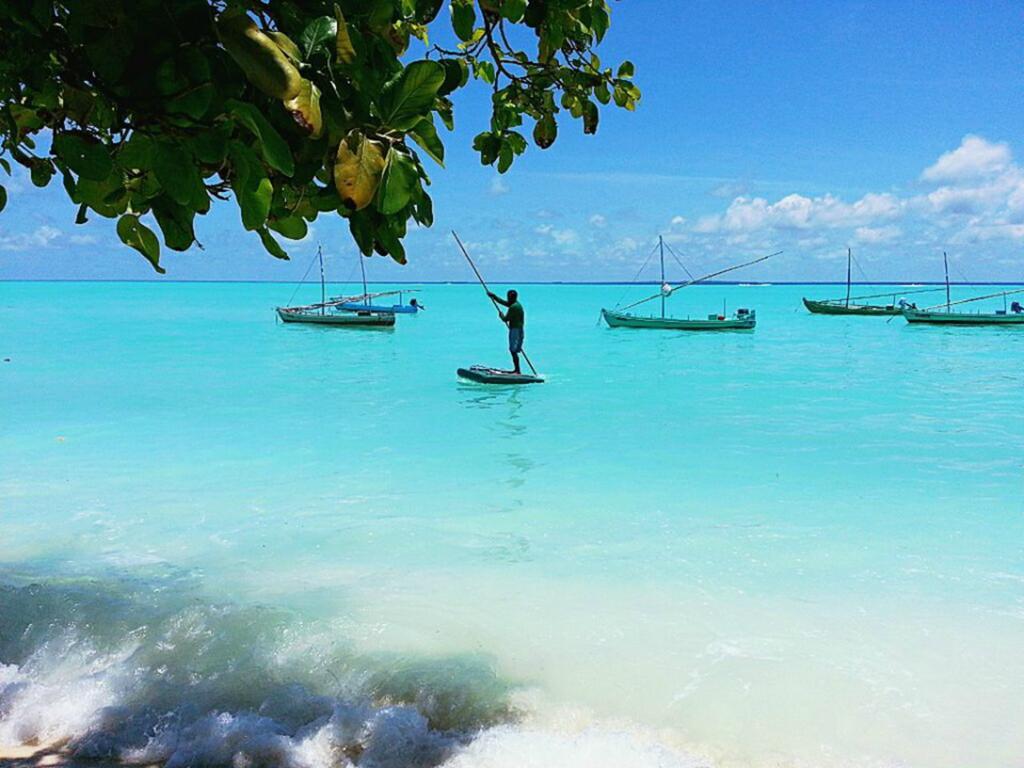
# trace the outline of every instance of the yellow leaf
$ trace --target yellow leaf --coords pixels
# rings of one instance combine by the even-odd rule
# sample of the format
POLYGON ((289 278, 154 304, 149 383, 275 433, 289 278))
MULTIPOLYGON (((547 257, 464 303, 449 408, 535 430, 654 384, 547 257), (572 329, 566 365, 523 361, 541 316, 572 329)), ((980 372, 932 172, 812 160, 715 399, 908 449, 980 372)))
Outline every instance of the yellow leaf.
POLYGON ((351 210, 359 210, 365 207, 373 200, 381 180, 385 164, 385 152, 381 143, 365 136, 358 130, 352 130, 339 144, 334 170, 334 182, 343 204, 351 210))
POLYGON ((321 136, 323 129, 323 123, 320 105, 320 91, 314 84, 304 78, 298 94, 293 98, 284 102, 284 106, 291 114, 296 123, 308 133, 311 138, 315 139, 321 136))
POLYGON ((346 63, 350 63, 355 60, 356 54, 349 33, 345 18, 339 6, 335 4, 334 8, 337 25, 336 50, 339 59, 346 63))

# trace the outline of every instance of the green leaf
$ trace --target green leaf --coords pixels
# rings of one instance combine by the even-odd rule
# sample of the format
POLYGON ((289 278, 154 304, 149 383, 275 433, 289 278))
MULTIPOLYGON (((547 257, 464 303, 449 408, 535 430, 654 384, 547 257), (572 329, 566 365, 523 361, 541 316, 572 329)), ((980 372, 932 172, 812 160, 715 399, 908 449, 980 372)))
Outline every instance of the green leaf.
POLYGON ((474 76, 478 79, 492 85, 495 81, 495 69, 493 63, 485 60, 474 62, 474 76))
POLYGON ((270 228, 287 238, 294 240, 299 240, 305 237, 308 231, 308 227, 306 221, 299 216, 291 215, 271 220, 269 223, 270 228))
POLYGON ((588 100, 583 103, 583 110, 584 134, 594 134, 597 130, 599 118, 599 112, 597 106, 592 102, 588 100))
POLYGON ((197 203, 200 196, 205 194, 201 177, 190 154, 179 145, 166 142, 159 142, 155 144, 152 160, 153 170, 158 181, 171 198, 182 205, 193 205, 197 203))
POLYGON ((440 87, 445 80, 445 72, 443 67, 435 61, 423 60, 411 63, 394 79, 384 87, 380 100, 381 117, 385 125, 393 129, 403 131, 408 130, 418 123, 433 107, 440 87))
POLYGON ((476 20, 476 14, 473 0, 452 0, 451 6, 452 24, 454 31, 461 41, 467 41, 471 40, 476 20))
POLYGON ((465 59, 441 59, 439 62, 445 71, 445 77, 443 82, 438 91, 438 96, 445 96, 466 84, 469 76, 469 69, 465 59))
POLYGON ((304 52, 306 58, 309 58, 313 51, 324 42, 336 37, 339 25, 336 19, 329 16, 321 16, 308 23, 299 38, 299 44, 304 52))
POLYGON ((258 108, 251 104, 233 99, 227 101, 225 105, 229 112, 251 131, 259 141, 262 154, 269 165, 287 176, 291 176, 294 172, 294 161, 290 148, 277 131, 273 127, 258 108))
POLYGON ((410 130, 409 135, 438 165, 444 166, 444 147, 430 118, 424 118, 410 130))
POLYGON ((54 173, 53 165, 49 160, 43 159, 37 159, 32 162, 30 170, 30 177, 33 184, 38 187, 44 187, 48 185, 54 173))
POLYGON ((0 184, 0 213, 6 207, 8 196, 7 192, 4 186, 0 184))
POLYGON ((545 149, 551 146, 557 138, 557 122, 553 114, 547 114, 535 123, 533 134, 534 141, 539 148, 545 149))
POLYGON ((152 166, 152 160, 155 148, 154 143, 147 135, 135 132, 127 141, 120 145, 117 154, 118 165, 127 170, 150 170, 152 166))
POLYGON ((608 7, 604 0, 598 0, 592 8, 591 17, 591 25, 595 37, 598 42, 602 41, 608 30, 610 25, 610 16, 608 7))
POLYGON ((502 17, 513 23, 517 23, 522 20, 526 10, 527 4, 527 0, 502 0, 500 11, 502 17))
POLYGON ((152 211, 163 234, 165 244, 174 251, 187 251, 195 241, 193 225, 194 212, 185 207, 178 204, 167 196, 162 196, 153 201, 152 211))
POLYGON ((238 192, 238 201, 241 211, 243 226, 248 230, 257 230, 265 224, 269 213, 273 196, 273 186, 269 179, 264 177, 258 180, 255 185, 246 186, 238 192))
POLYGON ((273 237, 266 228, 261 228, 256 230, 264 247, 270 254, 276 258, 284 260, 289 260, 289 256, 280 245, 273 237))
POLYGON ((217 130, 211 129, 199 134, 191 139, 190 145, 196 156, 201 162, 211 165, 219 165, 224 161, 227 151, 227 142, 225 134, 217 130))
POLYGON ((94 139, 73 133, 61 133, 54 137, 52 147, 54 154, 61 158, 71 170, 85 178, 98 181, 107 178, 112 170, 112 164, 110 156, 105 146, 94 139))
POLYGON ((210 83, 203 83, 189 88, 170 99, 166 103, 166 113, 171 114, 178 114, 185 115, 195 120, 199 120, 208 112, 216 94, 216 88, 210 83))
POLYGON ((336 53, 339 60, 347 64, 355 61, 356 55, 345 18, 339 6, 335 3, 334 8, 337 29, 336 44, 336 53))
POLYGON ((132 214, 125 214, 119 219, 116 227, 117 233, 123 243, 140 252, 151 264, 158 273, 164 274, 165 270, 159 266, 160 246, 155 234, 139 220, 139 216, 132 214))
POLYGON ((413 195, 419 188, 419 173, 411 157, 393 148, 388 151, 387 164, 383 175, 378 194, 377 209, 385 215, 393 215, 402 210, 410 201, 413 195))
POLYGON ((629 78, 633 77, 635 70, 633 63, 627 60, 625 61, 619 66, 617 76, 620 78, 629 78))

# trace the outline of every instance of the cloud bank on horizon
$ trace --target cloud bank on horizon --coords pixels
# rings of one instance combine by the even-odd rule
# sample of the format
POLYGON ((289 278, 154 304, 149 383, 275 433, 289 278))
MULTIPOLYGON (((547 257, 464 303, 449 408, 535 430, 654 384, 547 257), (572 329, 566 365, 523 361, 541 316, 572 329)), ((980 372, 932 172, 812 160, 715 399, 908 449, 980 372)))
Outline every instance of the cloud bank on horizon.
MULTIPOLYGON (((721 180, 707 186, 702 196, 711 212, 693 215, 685 209, 658 223, 631 206, 629 190, 604 211, 574 207, 520 210, 505 215, 506 200, 537 181, 527 176, 487 177, 475 221, 466 226, 465 239, 476 256, 502 279, 606 280, 629 279, 650 251, 659 232, 696 268, 713 268, 748 255, 783 250, 785 254, 746 279, 837 279, 846 248, 853 247, 872 273, 859 278, 923 280, 939 276, 929 265, 948 249, 959 279, 1024 280, 1024 262, 1016 251, 1024 242, 1024 168, 1016 162, 1009 143, 970 133, 899 188, 868 192, 852 200, 832 193, 812 195, 793 190, 773 196, 751 194, 756 182, 721 180)), ((149 269, 118 242, 108 222, 97 220, 84 227, 60 227, 50 218, 31 227, 18 227, 42 216, 37 209, 58 210, 65 204, 53 190, 36 190, 17 178, 11 192, 26 192, 36 214, 0 217, 0 278, 80 277, 153 279, 149 269), (101 250, 117 260, 113 272, 90 273, 86 256, 101 250)), ((259 272, 239 275, 235 267, 249 249, 239 244, 237 222, 212 216, 204 223, 206 252, 169 272, 172 279, 299 279, 314 237, 345 240, 344 221, 322 222, 324 229, 292 247, 300 256, 288 265, 258 256, 259 272), (206 269, 195 272, 194 263, 202 263, 206 269)), ((377 280, 463 279, 461 258, 447 243, 449 224, 441 220, 433 229, 413 232, 414 256, 410 269, 381 261, 374 265, 377 280)), ((589 184, 598 174, 539 174, 555 195, 573 199, 573 185, 589 184)), ((641 196, 646 181, 641 173, 630 179, 620 173, 618 180, 641 196)), ((337 259, 348 270, 348 256, 338 255, 337 259)))
POLYGON ((850 203, 832 194, 810 197, 794 192, 772 202, 763 197, 736 196, 724 212, 700 217, 691 227, 674 226, 673 239, 714 248, 713 237, 728 245, 750 245, 806 248, 819 252, 822 248, 889 243, 912 249, 961 248, 995 240, 1011 245, 1024 242, 1024 169, 1015 163, 1009 145, 972 134, 965 136, 958 147, 942 154, 933 164, 925 168, 910 193, 871 192, 850 203))

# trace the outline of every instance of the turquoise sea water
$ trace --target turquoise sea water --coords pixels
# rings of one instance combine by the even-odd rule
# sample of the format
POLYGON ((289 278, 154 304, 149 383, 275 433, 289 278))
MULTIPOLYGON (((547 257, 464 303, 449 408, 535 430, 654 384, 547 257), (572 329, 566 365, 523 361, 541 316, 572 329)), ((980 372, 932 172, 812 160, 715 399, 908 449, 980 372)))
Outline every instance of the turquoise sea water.
MULTIPOLYGON (((429 310, 384 332, 280 325, 272 311, 294 287, 270 284, 0 283, 0 401, 0 749, 58 743, 79 756, 187 764, 419 766, 1019 766, 1024 756, 1024 331, 909 327, 901 320, 809 316, 799 297, 834 295, 837 287, 707 286, 687 290, 669 305, 681 315, 753 306, 760 322, 754 333, 692 334, 607 329, 596 320, 626 289, 621 286, 521 286, 527 317, 526 349, 549 382, 529 388, 493 388, 457 381, 455 368, 474 363, 506 365, 503 329, 477 286, 426 286, 419 296, 429 310)), ((319 291, 307 286, 296 300, 316 300, 319 291)))

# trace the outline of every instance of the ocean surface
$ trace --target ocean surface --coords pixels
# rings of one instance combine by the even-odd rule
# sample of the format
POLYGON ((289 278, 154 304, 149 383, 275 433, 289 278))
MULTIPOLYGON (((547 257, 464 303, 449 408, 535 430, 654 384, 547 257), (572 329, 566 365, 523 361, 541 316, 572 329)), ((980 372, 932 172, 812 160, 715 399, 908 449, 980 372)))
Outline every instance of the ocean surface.
MULTIPOLYGON (((58 747, 77 757, 141 764, 497 768, 834 767, 1020 768, 1024 755, 1024 329, 910 327, 902 320, 809 316, 799 297, 842 294, 838 286, 701 286, 675 295, 670 310, 699 317, 727 306, 757 309, 754 333, 693 334, 609 329, 598 324, 599 308, 652 292, 652 287, 521 285, 527 317, 526 350, 548 381, 539 387, 489 387, 457 381, 459 365, 506 365, 504 329, 477 286, 427 285, 418 297, 428 310, 383 331, 281 325, 272 311, 295 290, 283 284, 0 283, 0 753, 58 747)), ((295 301, 316 301, 319 288, 304 286, 295 301)))

